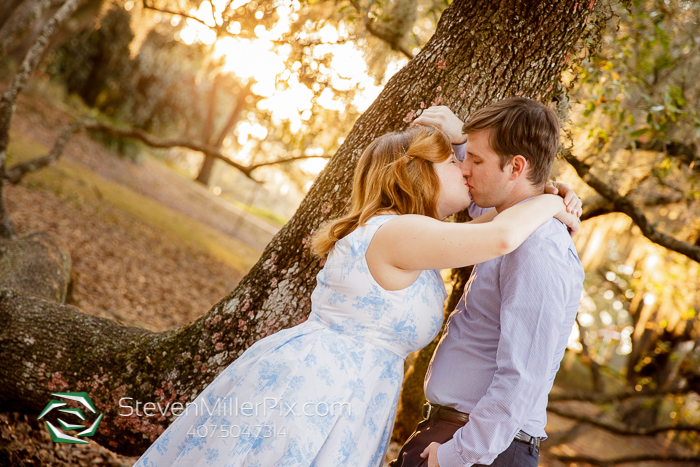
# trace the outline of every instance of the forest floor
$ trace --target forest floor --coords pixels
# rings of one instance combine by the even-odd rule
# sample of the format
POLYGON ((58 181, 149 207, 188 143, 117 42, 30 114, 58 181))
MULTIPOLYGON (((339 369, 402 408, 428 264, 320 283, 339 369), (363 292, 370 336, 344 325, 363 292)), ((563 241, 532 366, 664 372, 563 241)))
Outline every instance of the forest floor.
MULTIPOLYGON (((119 158, 87 134, 77 134, 71 140, 59 162, 27 177, 17 186, 4 186, 7 207, 20 235, 39 230, 46 231, 61 239, 71 252, 73 285, 71 303, 87 313, 155 331, 160 331, 187 324, 208 311, 212 305, 232 291, 279 227, 252 216, 228 204, 157 159, 148 156, 139 164, 119 158)), ((0 413, 0 465, 33 466, 131 466, 137 458, 120 456, 91 441, 86 445, 56 444, 35 416, 15 413, 0 413)), ((598 459, 611 459, 619 456, 652 453, 690 453, 665 433, 652 438, 624 437, 550 414, 547 431, 550 436, 548 452, 542 453, 541 467, 584 467, 592 464, 560 462, 551 454, 592 456, 598 459)), ((71 116, 70 108, 40 95, 22 94, 19 99, 12 127, 8 166, 47 152, 71 116)), ((554 390, 578 388, 575 381, 582 377, 580 367, 565 360, 562 375, 554 390)), ((573 403, 570 408, 595 417, 603 412, 593 405, 573 403)), ((661 463, 637 462, 622 466, 660 467, 661 463)), ((663 466, 688 467, 688 463, 667 463, 663 466)), ((391 445, 389 458, 398 451, 398 445, 391 445)))

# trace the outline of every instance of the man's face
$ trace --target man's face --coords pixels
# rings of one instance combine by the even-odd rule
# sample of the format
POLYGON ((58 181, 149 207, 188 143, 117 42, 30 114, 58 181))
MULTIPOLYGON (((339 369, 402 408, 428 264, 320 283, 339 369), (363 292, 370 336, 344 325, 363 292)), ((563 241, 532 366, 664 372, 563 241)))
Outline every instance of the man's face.
POLYGON ((461 170, 468 183, 471 197, 476 205, 483 208, 498 207, 506 201, 510 189, 509 164, 501 169, 499 156, 491 148, 489 142, 490 130, 486 129, 469 133, 466 145, 466 157, 461 165, 461 170))

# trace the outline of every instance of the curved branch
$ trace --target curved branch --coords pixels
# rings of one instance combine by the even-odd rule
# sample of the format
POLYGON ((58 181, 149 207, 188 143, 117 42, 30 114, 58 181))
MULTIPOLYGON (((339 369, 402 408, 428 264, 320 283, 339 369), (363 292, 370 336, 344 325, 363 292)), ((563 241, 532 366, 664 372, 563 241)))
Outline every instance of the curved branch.
POLYGON ((161 148, 182 147, 194 150, 216 158, 235 168, 252 180, 259 183, 262 183, 253 177, 251 173, 256 169, 261 167, 312 158, 330 158, 330 156, 299 156, 295 157, 278 159, 248 166, 245 166, 232 160, 221 153, 218 148, 186 140, 164 140, 153 136, 139 129, 122 129, 113 127, 99 122, 92 121, 82 124, 86 129, 103 132, 115 136, 128 137, 137 139, 152 147, 161 148))
POLYGON ((114 136, 133 138, 141 141, 149 146, 157 148, 162 148, 181 147, 197 151, 216 158, 235 168, 252 180, 258 182, 260 182, 251 175, 251 169, 232 160, 221 153, 219 149, 207 145, 185 140, 167 140, 156 137, 142 130, 134 128, 128 129, 124 129, 113 127, 97 121, 88 121, 81 124, 85 129, 105 133, 114 136))
POLYGON ((649 391, 641 392, 630 389, 622 392, 606 394, 602 393, 582 392, 575 392, 553 393, 549 395, 549 402, 573 401, 577 401, 597 403, 607 403, 619 401, 634 397, 655 397, 667 395, 682 395, 697 392, 691 389, 672 389, 660 391, 649 391))
POLYGON ((4 176, 10 183, 17 184, 29 173, 49 165, 60 157, 66 145, 73 133, 85 129, 109 134, 113 136, 125 137, 137 139, 152 147, 161 148, 182 147, 194 150, 219 159, 238 170, 255 182, 262 183, 253 177, 251 172, 261 167, 285 163, 312 158, 320 158, 331 159, 328 155, 320 156, 312 155, 278 159, 247 166, 237 163, 221 153, 217 148, 185 140, 164 140, 151 135, 139 129, 122 129, 110 126, 100 122, 92 121, 79 122, 74 120, 66 128, 58 139, 49 154, 24 162, 20 163, 5 171, 4 176))
POLYGON ((70 123, 56 141, 51 151, 46 155, 24 162, 17 164, 5 171, 4 176, 10 183, 15 184, 19 183, 24 177, 27 174, 49 165, 60 157, 67 143, 74 132, 78 130, 80 125, 75 121, 70 123))
MULTIPOLYGON (((596 196, 591 199, 586 199, 583 204, 583 212, 581 216, 581 221, 587 220, 599 216, 615 212, 619 212, 611 201, 601 196, 596 196)), ((657 195, 643 200, 643 205, 648 207, 668 205, 681 202, 686 198, 680 193, 677 192, 673 195, 657 195)))
POLYGON ((700 433, 700 426, 684 424, 674 425, 661 425, 652 427, 635 429, 631 428, 627 428, 623 426, 602 421, 590 416, 581 414, 551 406, 547 406, 547 411, 572 420, 590 424, 616 434, 624 436, 649 436, 668 431, 677 431, 696 432, 700 433))
POLYGON ((655 229, 652 224, 640 209, 636 206, 626 197, 619 195, 616 190, 606 184, 591 173, 591 167, 578 159, 567 149, 562 155, 576 171, 580 178, 601 195, 609 200, 613 205, 616 211, 621 212, 629 216, 640 229, 643 235, 651 241, 668 249, 684 255, 697 262, 700 262, 700 247, 676 239, 655 229))
POLYGON ((213 27, 208 24, 202 20, 196 17, 190 15, 186 13, 175 11, 164 8, 160 8, 152 6, 148 4, 147 0, 142 0, 142 4, 144 9, 151 10, 172 15, 180 16, 184 18, 189 19, 196 21, 205 26, 212 29, 219 30, 219 28, 213 27))
POLYGON ((374 36, 388 43, 392 49, 396 50, 402 53, 410 60, 414 58, 413 54, 401 43, 399 38, 394 35, 388 34, 375 27, 371 21, 367 16, 363 22, 367 31, 374 36))
POLYGON ((363 23, 367 31, 372 35, 380 39, 389 44, 392 49, 399 51, 405 55, 410 60, 414 58, 413 54, 402 44, 400 43, 401 37, 391 34, 390 34, 375 27, 368 13, 364 11, 360 5, 358 0, 350 0, 350 2, 358 14, 362 16, 363 23))
POLYGON ((315 155, 311 156, 297 156, 295 157, 278 159, 266 162, 255 164, 248 167, 250 171, 254 170, 260 167, 290 162, 300 160, 312 158, 320 158, 329 159, 332 157, 326 155, 318 156, 315 155))
POLYGON ((697 463, 700 459, 695 455, 665 454, 644 454, 620 457, 616 459, 608 460, 602 460, 583 455, 561 455, 549 453, 558 460, 566 463, 575 462, 586 463, 601 467, 611 467, 617 465, 629 463, 635 463, 647 461, 656 462, 690 462, 697 463))

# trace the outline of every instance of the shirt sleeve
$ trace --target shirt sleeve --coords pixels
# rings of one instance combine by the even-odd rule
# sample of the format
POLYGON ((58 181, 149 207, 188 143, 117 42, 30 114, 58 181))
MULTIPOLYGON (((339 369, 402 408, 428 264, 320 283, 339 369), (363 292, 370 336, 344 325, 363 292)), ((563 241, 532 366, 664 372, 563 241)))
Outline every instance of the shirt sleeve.
POLYGON ((566 266, 565 258, 557 258, 552 249, 545 246, 547 240, 532 237, 512 253, 502 258, 499 281, 501 297, 500 319, 501 331, 496 357, 497 369, 488 390, 470 413, 469 422, 455 433, 452 439, 438 447, 438 460, 441 467, 468 466, 475 464, 491 464, 498 454, 507 449, 520 429, 527 421, 534 405, 548 385, 559 335, 559 330, 565 314, 565 305, 568 295, 566 280, 571 273, 566 266))

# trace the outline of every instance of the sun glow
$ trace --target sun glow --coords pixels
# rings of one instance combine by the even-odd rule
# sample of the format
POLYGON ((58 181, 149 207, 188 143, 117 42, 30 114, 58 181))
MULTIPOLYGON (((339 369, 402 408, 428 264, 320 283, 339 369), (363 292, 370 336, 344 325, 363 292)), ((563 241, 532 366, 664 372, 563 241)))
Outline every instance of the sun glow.
MULTIPOLYGON (((330 66, 320 65, 317 69, 323 75, 327 76, 332 86, 339 90, 358 89, 351 103, 341 101, 330 88, 326 88, 318 96, 314 91, 320 88, 316 85, 311 89, 299 81, 298 71, 302 65, 298 61, 289 69, 285 67, 285 61, 291 51, 291 46, 275 44, 289 29, 291 21, 301 6, 297 0, 288 0, 276 9, 279 19, 269 31, 259 24, 255 29, 256 38, 221 37, 217 41, 215 32, 208 26, 221 25, 223 20, 220 14, 228 0, 214 0, 214 11, 209 1, 203 1, 197 9, 192 9, 190 14, 200 20, 187 19, 179 35, 180 40, 188 44, 198 41, 204 44, 213 46, 213 59, 224 58, 223 70, 244 79, 253 79, 254 83, 251 89, 253 93, 264 98, 258 104, 258 108, 270 111, 274 124, 288 120, 292 132, 297 132, 310 117, 314 102, 323 108, 343 112, 350 103, 362 112, 372 103, 382 89, 381 85, 377 86, 369 75, 362 53, 351 40, 337 45, 338 40, 347 37, 347 32, 341 23, 340 29, 328 24, 313 34, 305 34, 306 38, 320 40, 321 44, 314 47, 313 56, 317 61, 328 54, 332 55, 330 66)), ((405 59, 391 65, 387 79, 405 64, 405 59)), ((228 27, 231 34, 238 34, 242 28, 239 23, 233 23, 228 27)), ((231 4, 233 9, 246 5, 251 0, 236 0, 231 4)))

